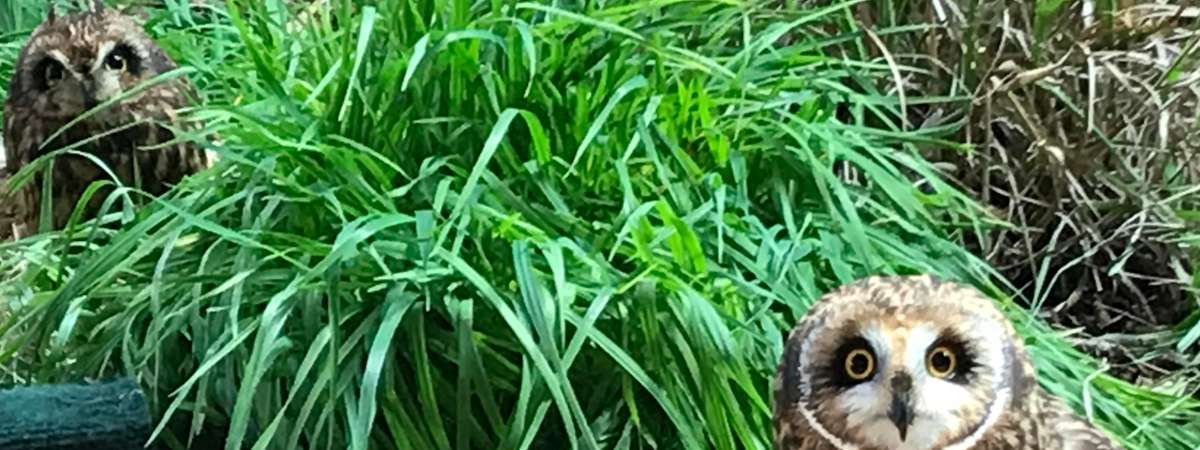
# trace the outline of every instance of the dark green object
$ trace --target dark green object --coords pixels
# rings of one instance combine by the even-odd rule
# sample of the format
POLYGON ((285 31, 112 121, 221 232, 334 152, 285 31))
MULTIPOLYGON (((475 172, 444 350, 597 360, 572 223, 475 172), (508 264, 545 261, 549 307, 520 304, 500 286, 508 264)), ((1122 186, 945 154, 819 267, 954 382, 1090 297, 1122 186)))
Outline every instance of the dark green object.
POLYGON ((130 378, 123 378, 94 384, 63 384, 20 387, 0 391, 0 450, 128 450, 143 449, 151 431, 150 417, 142 391, 130 378))

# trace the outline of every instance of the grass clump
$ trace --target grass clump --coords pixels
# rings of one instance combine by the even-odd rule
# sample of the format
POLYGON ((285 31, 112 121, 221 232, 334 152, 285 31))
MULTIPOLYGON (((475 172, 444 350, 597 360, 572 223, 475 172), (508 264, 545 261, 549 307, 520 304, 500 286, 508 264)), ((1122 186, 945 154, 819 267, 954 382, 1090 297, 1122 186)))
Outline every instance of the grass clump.
MULTIPOLYGON (((132 215, 114 215, 124 226, 42 236, 0 246, 0 270, 21 269, 0 287, 21 309, 3 325, 3 363, 19 381, 51 381, 118 374, 136 375, 162 420, 158 439, 183 448, 197 431, 217 432, 227 449, 253 443, 256 448, 770 448, 769 387, 787 330, 821 292, 866 274, 930 272, 976 284, 996 294, 1026 336, 1048 388, 1070 400, 1134 449, 1190 449, 1200 441, 1198 401, 1129 385, 1097 371, 1095 363, 1001 295, 989 266, 962 248, 961 240, 991 226, 983 210, 919 155, 918 145, 957 148, 942 138, 955 128, 905 129, 897 97, 875 89, 881 79, 922 70, 871 56, 869 37, 850 16, 852 2, 798 9, 710 1, 556 6, 527 2, 379 1, 370 6, 338 1, 297 15, 298 4, 233 1, 195 8, 176 1, 150 12, 149 29, 188 67, 208 102, 191 113, 221 135, 223 162, 132 215)), ((881 35, 912 32, 914 26, 874 29, 881 35)), ((908 95, 907 105, 946 100, 908 95)))

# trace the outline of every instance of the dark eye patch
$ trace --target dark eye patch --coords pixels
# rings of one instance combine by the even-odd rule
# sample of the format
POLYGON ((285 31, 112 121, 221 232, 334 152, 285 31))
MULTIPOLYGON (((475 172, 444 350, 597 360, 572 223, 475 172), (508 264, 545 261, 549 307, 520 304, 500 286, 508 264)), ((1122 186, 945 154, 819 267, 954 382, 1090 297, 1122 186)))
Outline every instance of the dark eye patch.
POLYGON ((37 65, 34 72, 37 86, 39 90, 43 91, 47 90, 52 86, 65 77, 65 68, 62 63, 55 59, 50 57, 44 57, 37 65))
POLYGON ((105 66, 111 70, 123 70, 135 75, 140 73, 142 67, 141 62, 131 46, 124 44, 117 44, 108 54, 105 58, 105 66))
POLYGON ((945 333, 928 348, 931 349, 946 348, 955 355, 955 362, 952 373, 944 379, 958 384, 966 384, 970 382, 973 371, 977 366, 974 356, 970 348, 966 345, 966 341, 957 335, 945 333))
POLYGON ((843 388, 848 388, 869 381, 874 378, 879 368, 879 361, 876 353, 867 340, 860 336, 856 336, 842 342, 832 356, 823 374, 828 379, 829 384, 843 388))

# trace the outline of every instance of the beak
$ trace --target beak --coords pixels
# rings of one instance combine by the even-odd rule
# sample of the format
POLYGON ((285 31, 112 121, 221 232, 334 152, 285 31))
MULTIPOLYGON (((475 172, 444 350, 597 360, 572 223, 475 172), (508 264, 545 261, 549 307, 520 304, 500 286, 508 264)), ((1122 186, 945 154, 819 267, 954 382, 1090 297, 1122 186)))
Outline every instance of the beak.
POLYGON ((910 395, 911 391, 912 383, 911 377, 905 374, 896 374, 892 380, 892 399, 888 415, 889 419, 894 423, 899 433, 901 441, 906 441, 908 428, 911 424, 913 419, 913 408, 910 395))
POLYGON ((81 83, 81 92, 85 110, 89 110, 95 107, 100 103, 96 97, 95 87, 95 83, 89 80, 81 83))

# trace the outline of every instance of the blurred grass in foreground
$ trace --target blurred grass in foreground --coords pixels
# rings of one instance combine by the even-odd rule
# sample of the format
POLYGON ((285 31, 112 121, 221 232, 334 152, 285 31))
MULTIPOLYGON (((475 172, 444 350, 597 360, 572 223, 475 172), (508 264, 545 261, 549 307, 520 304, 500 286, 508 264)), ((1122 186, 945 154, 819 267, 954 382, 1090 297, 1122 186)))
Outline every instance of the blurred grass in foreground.
MULTIPOLYGON (((221 133, 223 162, 137 214, 116 232, 84 224, 74 232, 0 245, 0 273, 17 274, 0 286, 12 305, 26 305, 1 328, 6 379, 41 382, 131 372, 147 387, 154 410, 168 417, 158 437, 174 447, 187 444, 187 430, 230 426, 227 449, 254 442, 256 448, 562 448, 770 448, 769 388, 785 332, 821 292, 866 274, 929 272, 974 283, 1001 297, 988 267, 960 247, 960 238, 998 225, 916 153, 915 145, 957 147, 940 139, 956 126, 904 132, 895 113, 900 99, 874 89, 877 80, 922 70, 868 57, 869 38, 854 26, 848 3, 782 12, 765 3, 669 1, 553 7, 538 3, 382 0, 367 8, 340 1, 299 15, 279 2, 229 1, 223 6, 190 8, 177 0, 152 13, 148 26, 186 67, 210 103, 192 115, 221 133)), ((1028 340, 1047 388, 1066 397, 1135 449, 1186 449, 1199 442, 1200 402, 1152 392, 1111 378, 1040 323, 1002 300, 1028 340)), ((914 25, 873 30, 884 35, 922 29, 914 25)), ((23 35, 12 34, 0 49, 18 48, 23 35)), ((952 100, 908 96, 907 104, 952 100)))

